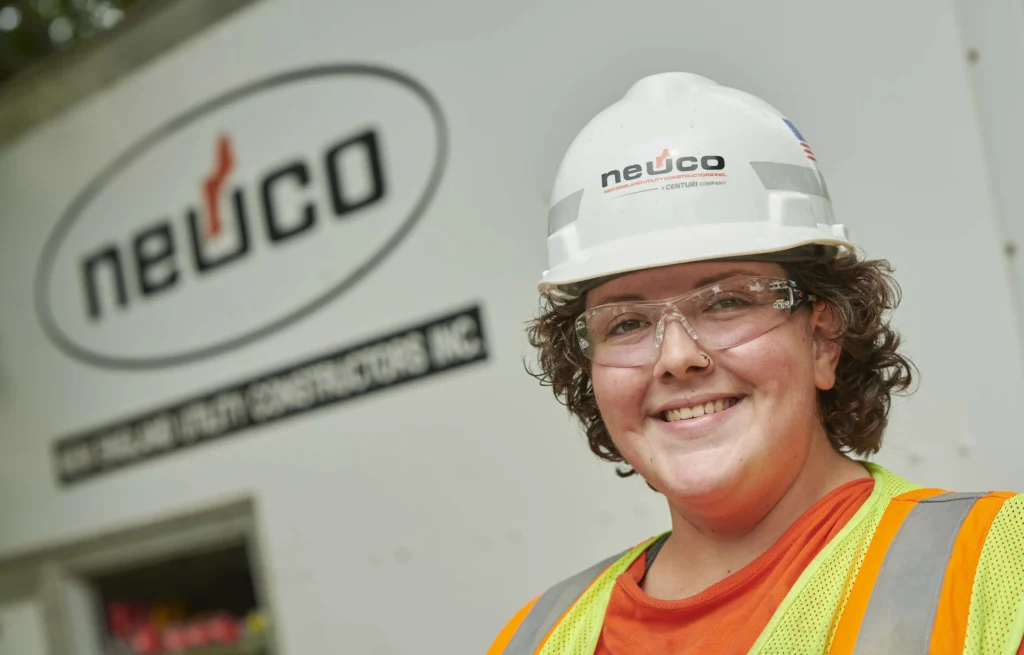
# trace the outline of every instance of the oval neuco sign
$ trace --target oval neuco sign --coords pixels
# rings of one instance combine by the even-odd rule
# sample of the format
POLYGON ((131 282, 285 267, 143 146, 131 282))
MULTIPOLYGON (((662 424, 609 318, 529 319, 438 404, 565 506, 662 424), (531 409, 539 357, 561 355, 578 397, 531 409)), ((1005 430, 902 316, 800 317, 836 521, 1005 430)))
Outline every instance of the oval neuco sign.
POLYGON ((47 335, 66 353, 91 364, 117 368, 154 368, 196 360, 258 340, 313 312, 361 280, 391 252, 423 214, 441 181, 446 155, 446 127, 438 104, 421 84, 397 72, 374 67, 337 65, 305 69, 275 76, 229 92, 180 115, 133 145, 84 187, 62 217, 44 247, 36 277, 36 308, 47 335))

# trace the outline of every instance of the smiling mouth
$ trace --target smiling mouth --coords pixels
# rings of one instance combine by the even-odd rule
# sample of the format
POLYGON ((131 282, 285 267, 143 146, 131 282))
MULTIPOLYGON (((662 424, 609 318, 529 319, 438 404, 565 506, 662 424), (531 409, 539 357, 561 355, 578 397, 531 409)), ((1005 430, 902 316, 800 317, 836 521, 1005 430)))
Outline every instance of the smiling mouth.
POLYGON ((739 397, 730 397, 691 406, 678 408, 664 411, 660 414, 661 419, 667 422, 673 422, 695 418, 724 411, 734 406, 743 399, 739 397))

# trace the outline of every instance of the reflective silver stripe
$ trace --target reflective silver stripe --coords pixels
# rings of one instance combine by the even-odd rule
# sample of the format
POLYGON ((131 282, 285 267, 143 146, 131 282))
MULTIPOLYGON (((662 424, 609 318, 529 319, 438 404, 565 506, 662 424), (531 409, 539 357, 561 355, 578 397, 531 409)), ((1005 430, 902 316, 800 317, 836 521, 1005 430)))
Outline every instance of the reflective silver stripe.
POLYGON ((823 178, 812 167, 770 162, 751 162, 751 165, 767 191, 792 191, 831 199, 823 178))
POLYGON ((624 551, 593 566, 561 582, 550 589, 539 598, 518 628, 502 655, 534 655, 542 640, 559 619, 597 578, 602 572, 628 552, 624 551))
POLYGON ((960 527, 978 499, 986 493, 946 493, 918 502, 907 516, 888 549, 871 594, 857 639, 853 655, 927 655, 945 573, 960 527))
POLYGON ((580 189, 559 201, 550 208, 548 218, 548 236, 552 235, 558 230, 577 219, 584 189, 580 189))

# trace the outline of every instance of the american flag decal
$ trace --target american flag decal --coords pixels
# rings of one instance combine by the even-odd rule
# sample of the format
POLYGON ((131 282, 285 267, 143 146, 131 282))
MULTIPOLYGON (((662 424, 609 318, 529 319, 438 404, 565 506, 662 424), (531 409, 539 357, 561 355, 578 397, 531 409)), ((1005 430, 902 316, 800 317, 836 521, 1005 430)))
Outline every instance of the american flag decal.
POLYGON ((808 159, 813 162, 817 161, 811 148, 793 123, 788 120, 783 119, 786 124, 798 140, 808 159))

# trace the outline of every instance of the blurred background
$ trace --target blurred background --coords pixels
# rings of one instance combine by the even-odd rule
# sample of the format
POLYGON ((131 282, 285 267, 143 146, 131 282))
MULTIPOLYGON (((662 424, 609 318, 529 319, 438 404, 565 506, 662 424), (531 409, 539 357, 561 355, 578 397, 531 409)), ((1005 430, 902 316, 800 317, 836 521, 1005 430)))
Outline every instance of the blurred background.
POLYGON ((866 254, 893 262, 904 300, 894 319, 920 372, 916 393, 895 403, 879 463, 920 484, 962 489, 1024 489, 1024 354, 1022 348, 1024 201, 1020 193, 1024 75, 1021 0, 867 0, 859 3, 712 1, 659 4, 524 1, 516 3, 301 0, 20 0, 0 2, 0 655, 399 653, 481 653, 518 607, 554 582, 668 527, 663 500, 636 479, 623 480, 593 456, 566 411, 523 370, 532 357, 523 329, 537 309, 536 284, 545 265, 546 214, 552 182, 563 151, 586 121, 646 75, 673 70, 694 72, 760 96, 788 115, 815 149, 839 216, 866 254))

